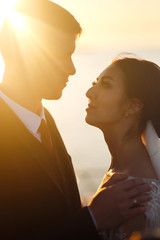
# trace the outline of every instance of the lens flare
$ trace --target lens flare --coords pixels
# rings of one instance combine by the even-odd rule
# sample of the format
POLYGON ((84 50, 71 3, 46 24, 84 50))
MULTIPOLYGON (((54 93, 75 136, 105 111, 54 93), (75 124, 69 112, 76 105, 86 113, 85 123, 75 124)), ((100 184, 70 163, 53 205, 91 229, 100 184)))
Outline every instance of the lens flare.
POLYGON ((5 17, 7 17, 12 25, 15 29, 20 30, 25 27, 24 20, 23 22, 22 18, 21 14, 20 14, 15 11, 14 12, 14 7, 16 3, 20 1, 21 0, 6 0, 0 3, 0 28, 2 27, 3 21, 5 17))
MULTIPOLYGON (((23 18, 21 14, 17 13, 14 9, 15 4, 19 2, 21 0, 6 0, 2 1, 0 0, 0 32, 5 18, 9 18, 8 19, 17 32, 20 32, 20 30, 24 29, 25 25, 24 19, 23 18)), ((0 82, 1 84, 4 73, 5 69, 5 64, 3 60, 1 52, 0 53, 0 82)))
POLYGON ((25 27, 25 23, 24 19, 22 15, 16 12, 12 11, 7 17, 12 25, 15 29, 17 31, 23 30, 25 27))

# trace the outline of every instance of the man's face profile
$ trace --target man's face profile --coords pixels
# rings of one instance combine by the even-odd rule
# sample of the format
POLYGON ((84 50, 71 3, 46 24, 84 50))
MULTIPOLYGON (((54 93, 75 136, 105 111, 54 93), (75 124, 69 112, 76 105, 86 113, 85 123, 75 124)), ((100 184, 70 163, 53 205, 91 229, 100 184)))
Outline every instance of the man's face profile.
POLYGON ((4 57, 4 61, 8 59, 12 59, 10 62, 21 75, 25 78, 20 80, 27 84, 26 86, 34 97, 40 99, 42 98, 47 99, 57 99, 61 97, 62 91, 65 87, 68 80, 69 76, 75 74, 75 69, 71 58, 73 53, 75 49, 75 45, 76 35, 58 29, 40 21, 30 18, 25 22, 26 25, 23 30, 19 31, 14 30, 14 38, 15 44, 12 44, 6 47, 4 43, 4 49, 8 47, 7 53, 4 57), (12 53, 12 56, 9 54, 12 53))
POLYGON ((45 24, 40 26, 40 31, 37 30, 35 34, 32 35, 27 44, 27 45, 24 49, 22 45, 23 50, 23 54, 28 61, 23 63, 25 63, 26 72, 30 73, 30 79, 32 79, 30 85, 32 89, 36 89, 37 94, 41 97, 45 99, 57 99, 61 97, 62 91, 65 87, 67 83, 69 76, 75 74, 75 69, 72 60, 72 55, 75 50, 75 35, 69 34, 62 31, 49 26, 45 24))

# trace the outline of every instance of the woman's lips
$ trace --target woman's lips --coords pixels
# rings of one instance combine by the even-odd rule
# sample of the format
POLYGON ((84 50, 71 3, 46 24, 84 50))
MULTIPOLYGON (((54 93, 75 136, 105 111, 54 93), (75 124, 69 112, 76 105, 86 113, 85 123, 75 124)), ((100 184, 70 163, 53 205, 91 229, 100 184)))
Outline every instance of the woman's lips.
POLYGON ((96 108, 93 104, 89 103, 88 106, 88 108, 86 108, 86 111, 95 109, 96 108))

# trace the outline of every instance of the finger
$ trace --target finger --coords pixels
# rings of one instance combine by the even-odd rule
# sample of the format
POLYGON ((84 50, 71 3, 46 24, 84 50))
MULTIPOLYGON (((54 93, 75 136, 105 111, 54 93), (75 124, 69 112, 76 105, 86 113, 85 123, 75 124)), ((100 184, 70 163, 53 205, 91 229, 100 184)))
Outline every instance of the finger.
POLYGON ((139 196, 135 198, 131 199, 127 202, 127 205, 129 208, 138 206, 142 205, 141 206, 143 205, 152 199, 152 195, 148 194, 140 196, 139 196))
POLYGON ((145 193, 149 192, 151 190, 151 186, 147 183, 143 184, 142 184, 132 188, 133 189, 128 190, 127 193, 128 198, 135 198, 135 197, 143 195, 145 193))
POLYGON ((126 173, 122 173, 124 174, 120 173, 116 174, 118 173, 114 174, 110 177, 108 181, 106 181, 103 185, 103 187, 110 185, 113 185, 121 181, 123 181, 127 179, 128 178, 128 174, 126 173))
POLYGON ((126 181, 123 182, 123 189, 127 191, 128 190, 134 188, 132 187, 136 187, 140 185, 145 184, 145 183, 144 179, 140 178, 138 179, 130 179, 126 181))
MULTIPOLYGON (((152 195, 150 194, 143 194, 145 195, 138 196, 135 198, 136 202, 136 205, 143 205, 144 204, 152 199, 152 195)), ((133 203, 133 198, 132 201, 133 203)))
POLYGON ((125 212, 125 210, 130 208, 132 207, 136 207, 146 203, 152 199, 152 196, 149 194, 144 194, 146 195, 139 196, 135 198, 129 199, 127 201, 123 201, 120 203, 119 204, 119 208, 123 209, 125 212))
POLYGON ((144 204, 144 205, 133 208, 131 208, 127 211, 125 215, 125 219, 128 219, 141 213, 144 213, 147 209, 147 204, 144 204))
POLYGON ((131 189, 131 191, 133 190, 137 191, 137 194, 144 193, 151 190, 152 189, 151 185, 144 181, 145 180, 140 178, 138 179, 134 179, 128 180, 123 182, 123 188, 124 190, 129 192, 131 189))

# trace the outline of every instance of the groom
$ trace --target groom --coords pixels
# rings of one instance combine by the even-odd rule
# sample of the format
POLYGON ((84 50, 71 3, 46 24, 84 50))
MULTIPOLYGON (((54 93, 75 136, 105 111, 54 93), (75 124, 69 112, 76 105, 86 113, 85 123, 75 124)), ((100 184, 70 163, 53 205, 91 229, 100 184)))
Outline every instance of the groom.
POLYGON ((100 239, 101 230, 112 228, 129 218, 146 210, 145 202, 150 198, 144 193, 150 190, 149 186, 141 180, 126 180, 128 176, 124 174, 117 174, 110 178, 108 182, 104 182, 88 206, 82 207, 71 159, 65 147, 52 116, 41 104, 42 99, 54 100, 60 98, 70 75, 76 74, 72 58, 75 48, 75 43, 82 30, 78 22, 68 11, 48 0, 21 0, 15 7, 16 14, 23 28, 17 28, 6 18, 3 24, 0 36, 0 47, 5 63, 5 71, 0 90, 0 209, 0 239, 7 239, 75 239, 100 239))

